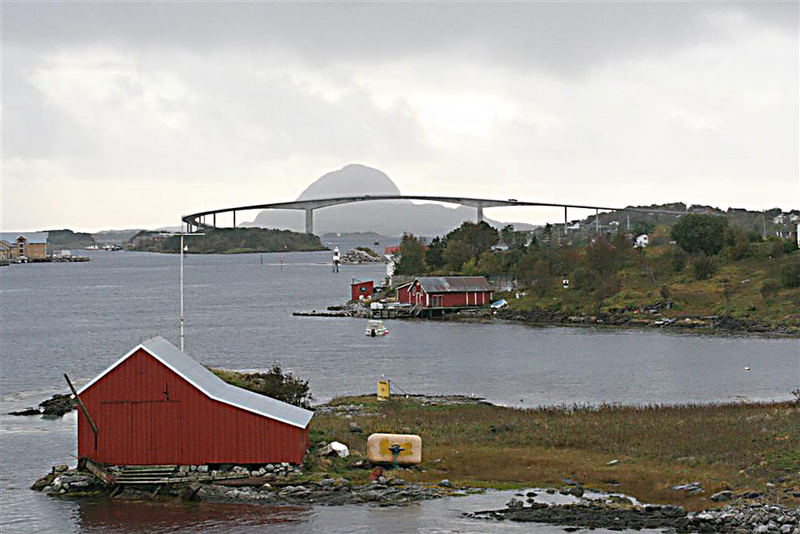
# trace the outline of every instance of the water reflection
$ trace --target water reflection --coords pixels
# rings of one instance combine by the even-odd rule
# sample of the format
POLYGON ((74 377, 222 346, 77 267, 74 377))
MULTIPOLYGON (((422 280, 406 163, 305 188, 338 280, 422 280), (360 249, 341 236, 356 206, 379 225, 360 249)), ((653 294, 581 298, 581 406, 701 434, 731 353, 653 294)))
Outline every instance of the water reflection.
POLYGON ((170 501, 135 501, 107 499, 97 499, 77 502, 76 525, 80 531, 87 532, 141 533, 146 532, 202 532, 251 532, 255 529, 273 532, 298 532, 297 524, 308 520, 311 511, 310 507, 208 503, 190 503, 170 501))

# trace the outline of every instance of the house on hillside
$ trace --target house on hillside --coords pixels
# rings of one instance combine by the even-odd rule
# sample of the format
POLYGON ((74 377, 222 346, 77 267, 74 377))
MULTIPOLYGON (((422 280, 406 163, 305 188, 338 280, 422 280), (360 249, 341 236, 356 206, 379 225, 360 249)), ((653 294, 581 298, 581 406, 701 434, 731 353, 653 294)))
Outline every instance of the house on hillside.
POLYGON ((412 281, 397 287, 397 294, 399 302, 426 309, 440 309, 445 308, 452 309, 482 306, 490 304, 492 296, 492 289, 484 276, 431 276, 429 277, 417 277, 412 281))
POLYGON ((99 463, 118 465, 198 465, 228 463, 233 464, 302 463, 309 444, 309 425, 313 412, 226 383, 161 336, 140 343, 77 392, 97 428, 96 434, 82 410, 78 414, 78 456, 99 463))

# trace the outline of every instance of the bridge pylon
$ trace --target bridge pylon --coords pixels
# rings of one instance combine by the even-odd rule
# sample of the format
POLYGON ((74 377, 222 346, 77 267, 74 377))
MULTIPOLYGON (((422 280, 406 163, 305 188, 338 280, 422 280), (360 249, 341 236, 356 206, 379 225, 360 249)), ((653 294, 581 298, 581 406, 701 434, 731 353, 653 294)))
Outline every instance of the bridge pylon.
POLYGON ((313 234, 313 208, 305 208, 305 233, 309 234, 313 234))

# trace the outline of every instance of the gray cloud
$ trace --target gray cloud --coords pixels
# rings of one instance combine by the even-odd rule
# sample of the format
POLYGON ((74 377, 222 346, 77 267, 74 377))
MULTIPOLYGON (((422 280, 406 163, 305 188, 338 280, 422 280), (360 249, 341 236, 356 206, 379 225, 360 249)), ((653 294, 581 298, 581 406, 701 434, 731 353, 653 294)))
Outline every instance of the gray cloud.
POLYGON ((288 47, 315 61, 377 61, 445 52, 465 59, 477 56, 498 64, 533 64, 562 75, 575 75, 610 58, 635 57, 674 51, 682 47, 726 38, 725 30, 712 23, 718 17, 740 16, 797 36, 798 3, 669 3, 637 2, 599 3, 585 2, 559 3, 252 3, 125 3, 39 3, 3 4, 4 41, 34 47, 56 49, 60 47, 98 43, 102 45, 171 46, 202 52, 227 46, 255 49, 288 47))

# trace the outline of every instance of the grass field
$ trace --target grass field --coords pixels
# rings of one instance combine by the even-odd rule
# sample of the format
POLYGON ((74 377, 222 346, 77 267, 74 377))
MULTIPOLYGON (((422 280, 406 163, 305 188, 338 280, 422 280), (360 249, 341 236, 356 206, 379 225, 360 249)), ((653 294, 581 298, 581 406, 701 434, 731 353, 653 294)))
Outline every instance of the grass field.
MULTIPOLYGON (((562 478, 577 480, 586 486, 626 493, 647 502, 680 504, 694 510, 714 505, 708 496, 721 489, 768 492, 772 501, 798 505, 800 501, 790 493, 800 490, 800 404, 792 403, 625 407, 516 409, 479 404, 459 405, 425 405, 416 400, 398 399, 380 403, 372 397, 336 398, 331 404, 364 404, 367 410, 381 415, 346 418, 340 415, 318 414, 312 422, 312 442, 337 440, 347 444, 356 454, 365 451, 366 438, 373 432, 418 433, 424 442, 422 470, 403 470, 401 478, 431 483, 446 478, 459 485, 504 488, 563 485, 562 478), (675 484, 699 481, 707 493, 693 496, 669 488, 675 484), (354 421, 364 430, 363 434, 350 433, 349 423, 354 421), (620 461, 609 467, 610 460, 620 461)), ((354 480, 366 478, 365 470, 349 470, 343 459, 326 467, 354 480)))

